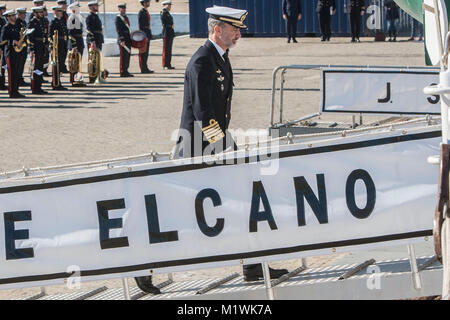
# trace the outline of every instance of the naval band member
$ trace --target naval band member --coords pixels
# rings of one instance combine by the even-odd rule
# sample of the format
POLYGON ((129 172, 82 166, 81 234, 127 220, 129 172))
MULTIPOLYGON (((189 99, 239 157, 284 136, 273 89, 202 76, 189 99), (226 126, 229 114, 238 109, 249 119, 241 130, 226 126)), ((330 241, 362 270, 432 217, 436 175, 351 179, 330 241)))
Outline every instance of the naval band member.
POLYGON ((150 44, 151 39, 152 35, 150 24, 151 20, 150 14, 148 11, 150 4, 150 0, 139 0, 142 6, 138 14, 138 18, 139 30, 144 32, 146 34, 147 40, 146 44, 145 51, 139 51, 139 64, 141 72, 142 73, 152 74, 155 71, 148 69, 148 60, 150 44))
POLYGON ((330 41, 331 35, 331 16, 335 14, 336 8, 335 0, 318 0, 316 10, 318 14, 320 25, 321 37, 321 41, 330 41))
MULTIPOLYGON (((68 18, 69 17, 67 13, 67 1, 65 0, 57 0, 57 5, 61 7, 62 9, 62 15, 63 19, 62 20, 65 25, 66 29, 67 28, 67 24, 68 18)), ((65 50, 63 53, 63 57, 62 55, 63 60, 61 60, 61 72, 65 73, 69 73, 69 70, 68 70, 65 62, 67 57, 68 51, 68 47, 66 44, 65 50)))
POLYGON ((171 0, 161 2, 163 8, 160 14, 161 16, 161 21, 163 28, 162 32, 163 40, 163 50, 162 65, 164 69, 176 69, 171 65, 172 55, 173 40, 175 36, 174 27, 174 23, 172 15, 170 13, 172 4, 171 0))
POLYGON ((116 16, 115 23, 116 29, 118 36, 118 41, 120 53, 120 77, 133 77, 133 75, 128 72, 130 62, 131 52, 131 31, 129 18, 126 14, 126 5, 127 4, 123 3, 118 5, 119 14, 116 16))
MULTIPOLYGON (((19 71, 19 86, 28 86, 30 85, 24 81, 23 74, 25 65, 27 57, 27 49, 24 48, 20 53, 21 54, 18 73, 19 71)), ((16 8, 17 18, 16 23, 18 26, 19 30, 22 30, 27 29, 26 16, 26 8, 18 8, 17 10, 16 8)))
POLYGON ((21 54, 15 51, 14 47, 17 45, 20 38, 20 31, 18 26, 16 23, 16 14, 15 10, 9 10, 4 13, 7 20, 7 24, 2 28, 0 37, 1 41, 4 45, 4 55, 6 59, 7 64, 8 76, 8 92, 10 98, 21 98, 26 97, 19 93, 19 72, 18 72, 21 59, 21 54))
MULTIPOLYGON (((98 10, 98 1, 96 0, 95 1, 89 2, 88 5, 90 12, 86 19, 86 27, 87 31, 86 42, 88 49, 98 50, 101 51, 102 49, 102 44, 104 43, 104 39, 102 27, 102 23, 100 19, 97 14, 98 10)), ((89 82, 94 83, 96 79, 89 77, 89 82)))
MULTIPOLYGON (((8 88, 5 84, 5 70, 4 66, 6 66, 6 59, 4 53, 3 53, 0 60, 0 90, 8 90, 8 88)), ((4 14, 6 10, 6 4, 1 4, 0 7, 0 32, 3 27, 7 24, 7 20, 4 16, 4 14)), ((0 53, 4 51, 4 45, 0 45, 0 53)))
POLYGON ((52 47, 56 46, 57 48, 56 54, 52 49, 52 60, 54 64, 52 67, 52 86, 53 90, 67 90, 67 88, 63 87, 61 83, 61 78, 60 76, 63 71, 63 67, 66 54, 67 50, 67 44, 68 32, 65 19, 63 16, 63 12, 64 10, 62 6, 53 6, 52 9, 54 13, 54 18, 51 22, 49 28, 49 41, 52 47))
POLYGON ((283 18, 286 22, 286 30, 288 37, 287 41, 289 44, 292 37, 293 43, 297 43, 296 37, 297 31, 297 25, 298 21, 302 19, 302 13, 301 0, 283 0, 282 6, 283 18))
POLYGON ((361 17, 364 15, 365 11, 365 1, 363 0, 350 0, 350 16, 351 30, 352 38, 351 42, 360 42, 359 36, 360 38, 361 17))
POLYGON ((44 9, 43 5, 38 7, 32 7, 33 16, 30 21, 28 25, 28 29, 35 29, 32 33, 28 35, 28 44, 32 66, 33 71, 32 76, 31 84, 32 94, 45 94, 49 93, 43 90, 42 91, 43 74, 45 57, 44 54, 45 50, 47 50, 46 46, 44 26, 42 22, 44 18, 44 9))
MULTIPOLYGON (((230 48, 234 46, 241 36, 240 29, 246 29, 244 22, 248 11, 224 7, 213 7, 205 9, 209 15, 208 26, 209 38, 203 46, 198 49, 189 62, 185 72, 184 91, 184 97, 179 136, 173 153, 175 158, 208 155, 219 152, 237 148, 235 144, 227 130, 231 119, 231 103, 233 91, 233 73, 228 54, 230 48)), ((261 264, 243 265, 244 281, 254 281, 264 276, 261 264)), ((270 278, 277 278, 288 272, 285 268, 280 270, 270 269, 270 278)))
MULTIPOLYGON (((80 54, 82 59, 84 49, 83 30, 83 25, 82 21, 80 17, 80 7, 78 2, 75 2, 68 6, 72 13, 70 15, 67 21, 67 26, 69 35, 68 46, 68 50, 72 51, 73 54, 80 54)), ((75 73, 70 72, 70 81, 73 86, 85 86, 81 79, 75 82, 75 73)), ((81 70, 78 71, 81 72, 81 70)))

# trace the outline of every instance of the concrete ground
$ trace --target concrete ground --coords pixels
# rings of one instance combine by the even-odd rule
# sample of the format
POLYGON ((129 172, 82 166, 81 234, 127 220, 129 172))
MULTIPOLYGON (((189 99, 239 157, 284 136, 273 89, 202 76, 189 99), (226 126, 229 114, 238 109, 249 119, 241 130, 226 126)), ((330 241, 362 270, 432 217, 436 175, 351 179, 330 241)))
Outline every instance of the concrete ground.
MULTIPOLYGON (((6 92, 0 92, 0 121, 1 153, 0 171, 29 167, 38 167, 119 157, 147 153, 153 150, 160 152, 169 152, 174 143, 169 140, 179 125, 182 104, 184 69, 193 53, 206 40, 183 37, 175 39, 173 64, 177 69, 170 71, 162 71, 161 62, 162 42, 154 41, 151 45, 150 67, 156 71, 153 75, 139 74, 137 51, 133 49, 130 72, 135 74, 135 78, 119 78, 119 57, 106 58, 104 64, 111 74, 105 85, 74 89, 64 92, 53 92, 47 83, 43 88, 51 92, 48 96, 32 96, 28 87, 20 90, 27 98, 16 100, 8 99, 6 92)), ((287 44, 283 38, 244 38, 231 50, 230 57, 235 73, 235 87, 232 110, 231 129, 268 128, 270 111, 272 70, 279 65, 300 64, 398 65, 424 66, 423 43, 405 41, 377 43, 366 37, 359 44, 351 44, 347 38, 333 38, 330 42, 322 43, 317 38, 301 38, 298 44, 287 44)), ((318 71, 288 71, 286 77, 285 115, 288 120, 318 111, 320 99, 318 88, 320 77, 318 71), (298 88, 308 89, 299 92, 298 88)), ((309 266, 320 266, 354 261, 363 262, 375 254, 377 260, 396 257, 405 248, 389 250, 382 249, 377 252, 351 255, 342 254, 307 258, 309 266)), ((240 271, 240 267, 232 267, 179 273, 174 274, 175 281, 221 276, 240 271)), ((23 298, 39 292, 39 288, 0 291, 0 299, 23 298)), ((120 279, 83 284, 82 290, 103 286, 114 287, 122 286, 120 279)), ((298 259, 271 264, 293 269, 301 265, 298 259)), ((63 286, 47 287, 47 293, 65 292, 69 290, 63 286)), ((420 248, 420 255, 433 255, 431 244, 420 248)), ((349 117, 326 116, 324 120, 349 120, 349 117)), ((165 279, 165 275, 155 276, 156 283, 165 279)), ((63 84, 69 87, 67 74, 63 76, 63 84)), ((25 74, 29 74, 27 63, 25 74)))

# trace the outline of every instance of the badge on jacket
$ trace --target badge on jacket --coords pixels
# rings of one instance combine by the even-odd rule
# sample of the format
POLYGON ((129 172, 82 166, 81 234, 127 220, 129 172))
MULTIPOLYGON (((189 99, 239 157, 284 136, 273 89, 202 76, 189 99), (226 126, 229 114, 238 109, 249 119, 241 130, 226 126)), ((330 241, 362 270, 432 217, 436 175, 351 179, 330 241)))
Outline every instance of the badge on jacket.
POLYGON ((218 78, 217 79, 219 82, 221 86, 221 91, 224 91, 225 87, 224 89, 224 83, 223 83, 225 79, 225 77, 223 75, 221 70, 219 69, 215 72, 218 74, 218 78))

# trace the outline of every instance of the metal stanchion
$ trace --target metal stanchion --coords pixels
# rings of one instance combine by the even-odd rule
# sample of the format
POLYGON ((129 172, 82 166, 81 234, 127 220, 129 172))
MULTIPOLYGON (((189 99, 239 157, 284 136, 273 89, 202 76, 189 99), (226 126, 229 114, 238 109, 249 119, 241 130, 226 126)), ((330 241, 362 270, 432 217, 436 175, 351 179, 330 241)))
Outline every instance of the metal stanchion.
POLYGON ((123 289, 124 299, 127 300, 131 300, 130 295, 129 288, 127 280, 127 278, 122 278, 123 289))
POLYGON ((407 245, 408 249, 409 257, 411 268, 412 276, 414 287, 417 290, 421 290, 422 288, 421 280, 419 272, 415 253, 414 246, 412 245, 407 245))
POLYGON ((263 262, 262 265, 264 281, 266 289, 266 295, 268 300, 274 300, 274 294, 272 285, 270 275, 269 267, 267 262, 263 262))

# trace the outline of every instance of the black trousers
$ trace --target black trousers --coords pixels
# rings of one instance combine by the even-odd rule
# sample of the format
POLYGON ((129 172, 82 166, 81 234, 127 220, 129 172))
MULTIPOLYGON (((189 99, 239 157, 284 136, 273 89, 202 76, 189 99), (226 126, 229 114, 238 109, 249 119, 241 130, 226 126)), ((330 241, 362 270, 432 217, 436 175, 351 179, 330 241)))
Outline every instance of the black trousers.
POLYGON ((141 52, 139 50, 139 64, 141 72, 148 70, 148 60, 150 44, 150 39, 148 39, 146 46, 145 51, 141 52))
POLYGON ((34 53, 34 65, 32 78, 31 83, 31 88, 33 93, 39 92, 41 90, 43 79, 43 74, 39 75, 35 73, 35 71, 39 71, 43 72, 44 68, 45 56, 45 51, 48 51, 46 46, 38 44, 35 44, 34 53))
POLYGON ((297 30, 298 16, 290 17, 288 16, 286 20, 286 30, 288 38, 289 39, 293 38, 294 40, 296 37, 297 30))
MULTIPOLYGON (((120 73, 121 75, 128 72, 128 68, 129 68, 131 54, 123 47, 119 45, 120 49, 120 73)), ((126 44, 126 46, 131 52, 131 44, 126 44)))
POLYGON ((19 77, 19 82, 23 82, 24 80, 23 76, 25 64, 26 64, 27 54, 27 48, 25 47, 20 53, 19 70, 18 69, 19 77))
POLYGON ((6 58, 7 62, 8 72, 8 92, 10 97, 13 95, 18 93, 19 81, 19 67, 20 63, 21 55, 13 50, 11 50, 8 57, 6 58))
POLYGON ((351 10, 350 15, 350 19, 351 29, 352 39, 359 39, 360 35, 361 19, 361 12, 358 8, 358 10, 354 9, 356 10, 351 10))
POLYGON ((162 66, 165 67, 171 67, 172 54, 172 50, 173 44, 174 35, 170 34, 166 34, 163 39, 163 49, 162 66))
MULTIPOLYGON (((1 69, 0 74, 0 86, 4 86, 5 84, 5 69, 2 67, 4 66, 8 63, 6 61, 6 57, 4 54, 3 57, 0 63, 1 64, 0 69, 1 69)), ((3 50, 5 49, 3 48, 2 48, 3 50)))
POLYGON ((323 39, 329 39, 331 36, 331 17, 329 7, 328 9, 324 9, 318 14, 320 23, 320 30, 322 38, 323 39))
POLYGON ((43 59, 43 64, 46 65, 43 69, 47 70, 48 64, 49 64, 50 56, 49 44, 47 43, 44 44, 43 59))

